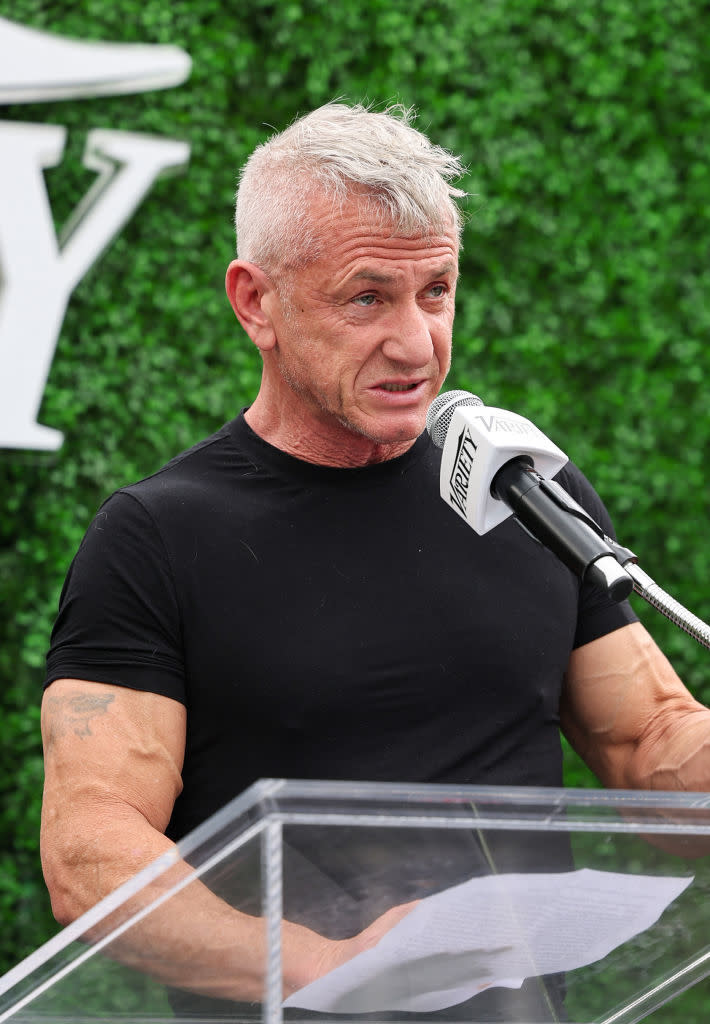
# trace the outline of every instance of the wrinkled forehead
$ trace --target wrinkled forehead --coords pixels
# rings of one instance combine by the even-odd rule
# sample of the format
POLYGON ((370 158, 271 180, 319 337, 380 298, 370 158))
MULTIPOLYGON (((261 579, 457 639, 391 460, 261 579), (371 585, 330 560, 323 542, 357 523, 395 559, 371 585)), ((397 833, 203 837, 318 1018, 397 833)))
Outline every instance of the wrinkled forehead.
POLYGON ((367 275, 373 282, 378 274, 403 276, 433 273, 434 266, 444 268, 441 273, 457 277, 459 242, 455 226, 451 223, 442 225, 427 224, 407 231, 368 194, 352 196, 336 201, 330 196, 319 196, 309 205, 309 217, 301 237, 300 255, 288 267, 281 266, 293 283, 300 279, 314 282, 337 281, 367 275))
POLYGON ((291 215, 276 236, 280 244, 274 249, 266 269, 284 299, 292 296, 294 288, 306 280, 341 279, 349 273, 359 252, 376 258, 380 256, 390 261, 395 250, 399 250, 402 259, 415 262, 435 253, 439 260, 444 249, 449 262, 456 263, 460 247, 458 226, 445 203, 441 216, 433 222, 424 218, 420 210, 415 210, 407 223, 389 208, 379 191, 352 183, 346 188, 329 188, 311 178, 301 179, 297 177, 288 183, 288 194, 281 197, 281 215, 289 208, 291 215))
POLYGON ((390 297, 417 292, 436 281, 445 283, 452 297, 455 293, 458 276, 457 240, 451 236, 403 236, 393 233, 391 226, 374 226, 371 222, 346 224, 331 240, 330 246, 307 265, 282 272, 277 285, 283 300, 293 302, 297 294, 308 294, 319 301, 338 303, 345 300, 354 290, 383 288, 390 297))
POLYGON ((369 232, 384 237, 400 237, 404 239, 433 240, 446 236, 456 240, 458 250, 458 227, 448 203, 442 204, 436 215, 425 215, 414 199, 407 206, 400 197, 398 205, 384 189, 369 188, 353 182, 342 181, 342 187, 336 190, 327 189, 320 184, 313 183, 313 190, 308 206, 307 217, 315 232, 328 234, 347 223, 363 233, 369 232))

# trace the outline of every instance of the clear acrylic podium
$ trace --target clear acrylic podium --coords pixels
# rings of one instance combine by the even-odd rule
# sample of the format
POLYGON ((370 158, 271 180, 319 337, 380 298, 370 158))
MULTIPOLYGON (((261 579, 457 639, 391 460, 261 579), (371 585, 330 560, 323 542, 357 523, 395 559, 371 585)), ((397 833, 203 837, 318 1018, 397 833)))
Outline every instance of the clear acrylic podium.
POLYGON ((710 967, 710 795, 483 787, 460 787, 266 780, 259 782, 184 839, 176 850, 148 867, 0 979, 0 1022, 62 1024, 87 1022, 238 1021, 278 1024, 282 1021, 484 1021, 628 1024, 653 1016, 661 1024, 672 1019, 673 997, 695 985, 700 1002, 710 967), (205 997, 197 988, 225 994, 230 979, 199 979, 195 907, 206 894, 252 917, 264 936, 261 997, 255 1001, 205 997), (390 908, 412 902, 412 909, 370 949, 283 1002, 281 950, 282 918, 336 940, 356 935, 390 908))

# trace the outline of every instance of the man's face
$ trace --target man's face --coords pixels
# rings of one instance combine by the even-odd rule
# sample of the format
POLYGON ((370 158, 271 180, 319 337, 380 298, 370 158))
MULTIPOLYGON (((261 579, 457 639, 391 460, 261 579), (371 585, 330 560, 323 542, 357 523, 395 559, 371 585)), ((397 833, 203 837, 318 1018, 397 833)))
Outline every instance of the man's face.
POLYGON ((381 457, 390 457, 389 445, 402 450, 424 430, 427 408, 439 391, 449 369, 458 262, 458 243, 453 226, 450 234, 425 238, 393 236, 366 201, 351 200, 335 212, 330 201, 315 205, 316 223, 326 254, 303 269, 290 273, 280 296, 273 294, 268 307, 277 340, 272 354, 282 382, 280 400, 282 419, 339 447, 344 455, 365 450, 364 441, 386 446, 381 457))

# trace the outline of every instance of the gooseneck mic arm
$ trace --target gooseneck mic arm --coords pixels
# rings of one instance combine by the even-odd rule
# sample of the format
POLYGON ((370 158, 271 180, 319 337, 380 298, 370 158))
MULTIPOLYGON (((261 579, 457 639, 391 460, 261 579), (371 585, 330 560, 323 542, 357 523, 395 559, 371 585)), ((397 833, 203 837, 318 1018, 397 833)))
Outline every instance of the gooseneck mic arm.
POLYGON ((710 626, 687 609, 657 584, 638 564, 636 554, 607 537, 607 541, 614 552, 618 562, 625 568, 632 580, 634 591, 676 626, 684 631, 707 649, 710 649, 710 626))

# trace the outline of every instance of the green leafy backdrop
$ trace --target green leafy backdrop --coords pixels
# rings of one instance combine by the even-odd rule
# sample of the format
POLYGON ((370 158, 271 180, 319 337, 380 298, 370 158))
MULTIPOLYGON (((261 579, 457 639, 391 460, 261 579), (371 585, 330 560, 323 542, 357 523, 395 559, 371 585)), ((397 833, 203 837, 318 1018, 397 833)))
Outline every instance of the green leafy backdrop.
MULTIPOLYGON (((120 235, 77 288, 69 304, 39 419, 67 437, 57 454, 0 450, 0 673, 3 713, 0 717, 0 972, 53 932, 39 871, 37 834, 41 781, 38 708, 45 648, 64 572, 89 520, 102 498, 118 485, 145 474, 237 413, 258 387, 259 364, 223 297, 223 272, 233 252, 231 210, 237 170, 254 145, 298 114, 335 97, 414 104, 433 139, 463 154, 469 169, 464 185, 470 192, 453 368, 449 383, 529 416, 585 470, 611 509, 620 536, 654 578, 703 619, 709 619, 708 485, 705 377, 710 366, 710 11, 700 0, 359 0, 338 6, 330 1, 104 0, 16 0, 6 15, 21 23, 78 38, 176 44, 192 55, 193 73, 183 86, 139 95, 2 108, 2 119, 67 125, 65 159, 46 176, 58 231, 93 178, 80 162, 87 130, 99 127, 153 133, 190 142, 192 159, 184 174, 159 180, 120 235)), ((644 620, 695 694, 710 701, 707 653, 649 609, 639 608, 644 620)), ((567 783, 594 786, 595 781, 568 751, 567 783)))

